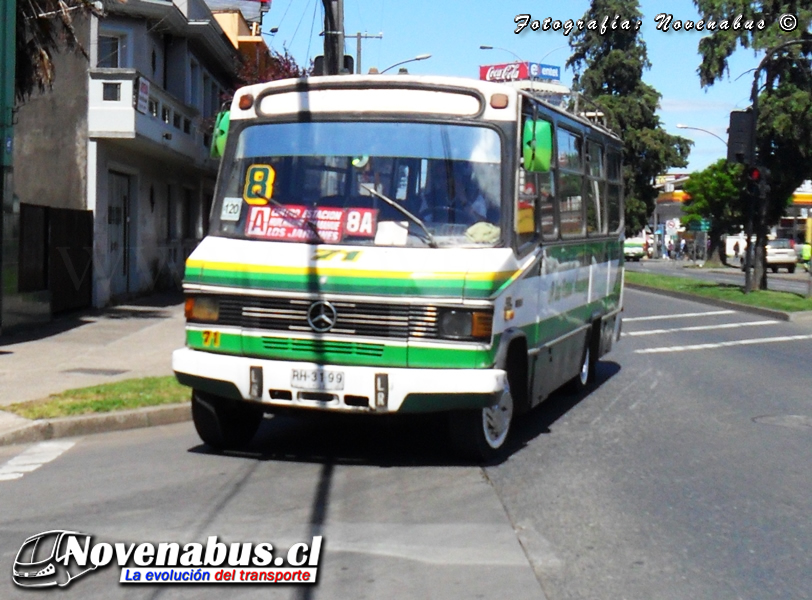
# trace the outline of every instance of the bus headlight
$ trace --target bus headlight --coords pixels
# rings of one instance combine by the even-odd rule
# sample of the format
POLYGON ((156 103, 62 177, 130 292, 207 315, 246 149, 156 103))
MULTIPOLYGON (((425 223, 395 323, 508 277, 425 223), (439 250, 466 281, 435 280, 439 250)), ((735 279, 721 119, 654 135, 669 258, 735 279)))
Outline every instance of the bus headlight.
POLYGON ((440 337, 463 340, 489 340, 491 336, 493 319, 491 312, 459 309, 448 309, 440 312, 438 320, 438 332, 440 337))
POLYGON ((201 296, 190 296, 186 298, 185 307, 185 316, 187 320, 215 322, 219 317, 219 302, 216 298, 201 296))

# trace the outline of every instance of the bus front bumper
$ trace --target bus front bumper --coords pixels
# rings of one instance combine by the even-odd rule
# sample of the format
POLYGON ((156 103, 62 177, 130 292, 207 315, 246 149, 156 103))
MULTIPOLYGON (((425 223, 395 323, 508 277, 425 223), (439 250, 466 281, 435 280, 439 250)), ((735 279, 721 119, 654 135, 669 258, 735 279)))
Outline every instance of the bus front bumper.
POLYGON ((334 411, 388 413, 433 412, 464 409, 475 409, 493 405, 506 384, 506 371, 499 369, 433 369, 374 367, 342 365, 322 365, 314 363, 268 360, 205 352, 183 347, 173 352, 173 370, 180 383, 201 391, 232 399, 263 403, 271 413, 274 409, 299 408, 334 411))

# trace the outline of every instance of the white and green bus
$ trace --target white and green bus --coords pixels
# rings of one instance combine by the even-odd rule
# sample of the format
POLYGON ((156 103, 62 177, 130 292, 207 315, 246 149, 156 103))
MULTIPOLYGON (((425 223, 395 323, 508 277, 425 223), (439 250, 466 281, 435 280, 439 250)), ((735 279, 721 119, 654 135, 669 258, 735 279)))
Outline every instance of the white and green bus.
POLYGON ((448 412, 451 440, 461 454, 483 460, 502 453, 514 417, 530 410, 563 384, 586 387, 594 380, 596 360, 610 350, 620 331, 623 280, 621 140, 609 130, 508 85, 450 77, 358 75, 285 80, 241 88, 233 99, 208 235, 187 260, 184 282, 186 298, 186 346, 173 353, 173 368, 179 382, 192 388, 193 421, 202 440, 214 448, 236 447, 251 441, 265 413, 319 411, 372 414, 448 412))

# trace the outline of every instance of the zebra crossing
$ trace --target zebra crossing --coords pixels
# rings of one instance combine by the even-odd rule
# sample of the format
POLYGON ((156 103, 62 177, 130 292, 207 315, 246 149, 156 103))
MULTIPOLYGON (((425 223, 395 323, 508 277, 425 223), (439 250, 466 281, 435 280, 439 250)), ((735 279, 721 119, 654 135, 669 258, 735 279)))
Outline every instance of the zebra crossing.
POLYGON ((812 341, 812 327, 793 324, 778 320, 765 318, 733 310, 720 310, 708 308, 708 310, 677 313, 666 312, 642 316, 624 317, 622 338, 628 343, 634 341, 632 352, 636 354, 665 354, 692 351, 714 350, 733 347, 796 343, 807 343, 812 341))

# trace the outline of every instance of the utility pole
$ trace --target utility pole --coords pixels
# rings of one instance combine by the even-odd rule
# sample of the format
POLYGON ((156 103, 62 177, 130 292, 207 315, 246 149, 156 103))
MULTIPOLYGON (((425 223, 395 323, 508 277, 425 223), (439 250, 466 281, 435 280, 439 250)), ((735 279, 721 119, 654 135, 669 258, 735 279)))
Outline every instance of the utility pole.
MULTIPOLYGON (((16 0, 0 0, 0 282, 4 280, 3 265, 3 224, 6 213, 11 213, 10 207, 12 190, 7 188, 13 164, 13 110, 15 99, 16 32, 16 0)), ((0 284, 0 332, 2 327, 3 286, 0 284)))
POLYGON ((357 40, 356 55, 356 74, 361 74, 362 72, 361 58, 362 54, 362 39, 382 39, 383 35, 382 32, 376 35, 358 32, 356 35, 345 35, 344 38, 354 38, 357 40))
POLYGON ((343 0, 322 0, 325 12, 324 23, 324 75, 336 75, 341 73, 344 63, 343 48, 344 50, 344 21, 343 0))

